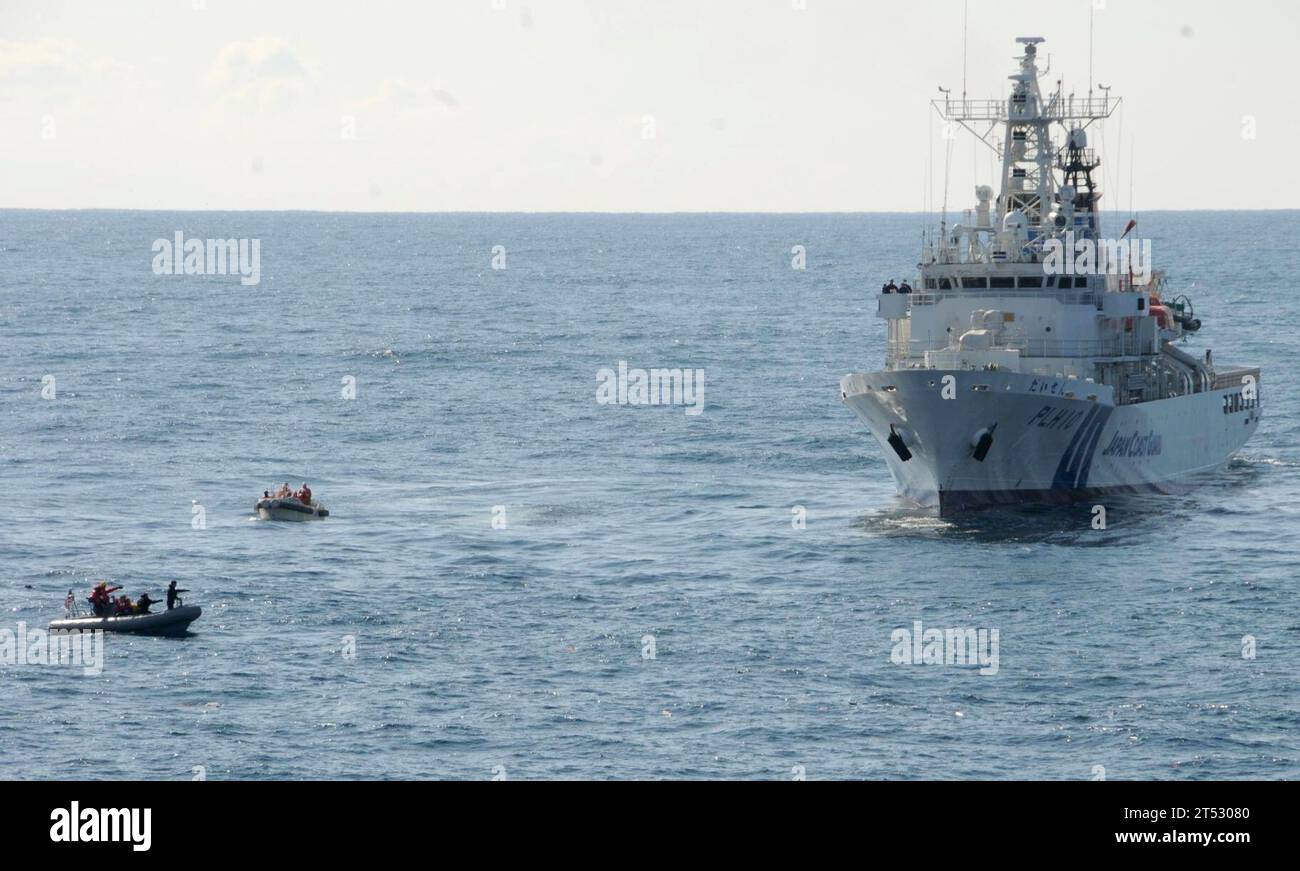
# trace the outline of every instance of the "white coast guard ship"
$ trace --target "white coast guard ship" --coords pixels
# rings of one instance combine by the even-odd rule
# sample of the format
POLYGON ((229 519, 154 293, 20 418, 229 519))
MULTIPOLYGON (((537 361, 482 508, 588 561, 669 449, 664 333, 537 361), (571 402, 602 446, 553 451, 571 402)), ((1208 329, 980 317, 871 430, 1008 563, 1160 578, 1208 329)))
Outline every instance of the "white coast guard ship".
POLYGON ((1068 257, 1064 270, 1053 252, 1101 248, 1100 259, 1114 264, 1121 246, 1100 236, 1099 193, 1092 176, 1100 161, 1087 144, 1087 127, 1111 114, 1119 101, 1111 96, 1076 98, 1040 92, 1036 60, 1038 37, 1026 37, 1008 100, 936 100, 938 112, 1001 153, 1001 192, 980 185, 973 216, 924 240, 919 278, 911 292, 881 292, 877 315, 888 323, 887 360, 883 371, 845 375, 840 396, 878 439, 901 495, 925 507, 937 507, 941 515, 994 504, 1095 499, 1115 492, 1181 492, 1198 474, 1218 467, 1246 442, 1260 421, 1259 369, 1218 367, 1210 351, 1188 351, 1183 339, 1201 327, 1186 296, 1170 296, 1163 273, 1089 270, 1085 258, 1068 257))

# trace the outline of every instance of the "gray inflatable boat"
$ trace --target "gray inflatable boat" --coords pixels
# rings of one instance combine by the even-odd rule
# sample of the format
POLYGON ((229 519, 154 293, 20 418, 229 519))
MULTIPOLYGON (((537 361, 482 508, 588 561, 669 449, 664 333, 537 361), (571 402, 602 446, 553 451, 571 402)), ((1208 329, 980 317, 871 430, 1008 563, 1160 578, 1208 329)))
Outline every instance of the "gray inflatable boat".
POLYGON ((318 503, 314 502, 309 505, 304 505, 301 501, 291 498, 282 499, 274 498, 263 498, 255 503, 255 511, 262 520, 289 521, 303 521, 321 519, 329 516, 329 511, 318 503))
POLYGON ((189 605, 147 614, 105 617, 87 616, 54 620, 49 625, 49 631, 93 631, 118 632, 162 636, 183 636, 192 622, 199 618, 202 612, 198 605, 189 605))

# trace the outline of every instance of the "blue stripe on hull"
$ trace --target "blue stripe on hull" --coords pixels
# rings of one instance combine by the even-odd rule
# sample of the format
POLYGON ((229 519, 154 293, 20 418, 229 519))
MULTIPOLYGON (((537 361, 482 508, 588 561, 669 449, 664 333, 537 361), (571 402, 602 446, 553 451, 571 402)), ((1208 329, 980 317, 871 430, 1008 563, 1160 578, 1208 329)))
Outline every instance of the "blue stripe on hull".
POLYGON ((1092 462, 1101 433, 1113 410, 1113 406, 1105 405, 1094 405, 1088 412, 1066 448, 1059 463, 1052 482, 1052 490, 1069 490, 1086 488, 1092 462))

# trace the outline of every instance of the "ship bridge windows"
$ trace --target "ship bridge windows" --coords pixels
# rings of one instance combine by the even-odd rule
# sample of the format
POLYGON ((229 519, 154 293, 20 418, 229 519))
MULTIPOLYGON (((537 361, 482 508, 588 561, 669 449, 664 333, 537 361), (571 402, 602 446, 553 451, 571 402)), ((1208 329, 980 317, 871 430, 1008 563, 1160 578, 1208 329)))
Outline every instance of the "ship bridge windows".
MULTIPOLYGON (((965 290, 1004 289, 1037 289, 1058 287, 1058 277, 1054 275, 1006 276, 968 276, 925 278, 924 285, 927 290, 947 290, 959 287, 965 290)), ((1066 289, 1074 287, 1085 287, 1085 278, 1079 277, 1061 276, 1059 280, 1059 287, 1066 289)))

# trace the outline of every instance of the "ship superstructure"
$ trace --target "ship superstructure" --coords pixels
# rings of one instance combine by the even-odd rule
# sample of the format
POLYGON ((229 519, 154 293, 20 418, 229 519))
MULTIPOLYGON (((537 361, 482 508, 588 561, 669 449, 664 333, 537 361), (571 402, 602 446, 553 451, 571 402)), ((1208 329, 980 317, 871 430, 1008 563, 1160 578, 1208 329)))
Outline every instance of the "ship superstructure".
POLYGON ((841 381, 842 400, 864 421, 881 444, 902 496, 946 514, 981 505, 1030 501, 1072 501, 1117 492, 1178 490, 1225 461, 1256 429, 1261 413, 1259 369, 1218 367, 1210 351, 1190 352, 1180 345, 1201 326, 1188 297, 1170 294, 1164 273, 1148 268, 1130 222, 1116 239, 1103 237, 1096 172, 1101 160, 1087 142, 1090 124, 1110 116, 1119 102, 1108 94, 1079 98, 1040 91, 1036 37, 1021 37, 1023 51, 1006 100, 942 100, 934 105, 949 124, 961 125, 1000 153, 1000 189, 976 187, 977 204, 962 221, 925 236, 915 286, 887 287, 878 295, 878 315, 888 326, 885 370, 847 375, 841 381))

